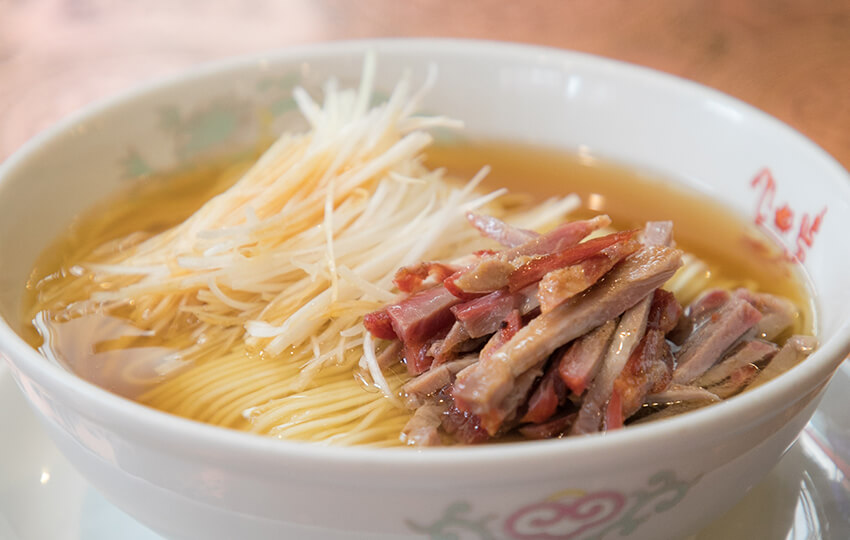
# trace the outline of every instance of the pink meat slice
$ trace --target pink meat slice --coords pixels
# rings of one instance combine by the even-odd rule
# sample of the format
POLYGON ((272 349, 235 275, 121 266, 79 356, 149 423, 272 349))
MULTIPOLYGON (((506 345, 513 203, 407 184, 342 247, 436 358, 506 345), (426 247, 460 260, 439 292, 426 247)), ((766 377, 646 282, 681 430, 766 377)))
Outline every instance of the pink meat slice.
POLYGON ((478 355, 470 355, 433 367, 427 371, 413 378, 402 386, 406 404, 410 409, 416 409, 426 403, 427 399, 452 383, 458 372, 478 361, 478 355))
MULTIPOLYGON (((644 335, 652 299, 651 295, 645 295, 638 303, 627 310, 620 319, 611 342, 605 355, 599 373, 592 382, 582 403, 575 422, 571 429, 571 434, 585 434, 600 431, 610 399, 611 400, 615 382, 632 353, 644 335)), ((622 415, 618 412, 616 418, 622 423, 622 415)), ((618 394, 615 406, 620 403, 618 394)))
POLYGON ((751 387, 756 387, 788 371, 816 350, 818 346, 818 340, 813 336, 794 335, 787 340, 780 350, 771 360, 764 369, 760 371, 753 381, 751 387))
POLYGON ((555 414, 557 410, 567 399, 567 388, 559 376, 557 362, 550 362, 544 374, 531 394, 528 400, 526 412, 520 421, 524 423, 533 423, 540 424, 546 422, 555 414))
POLYGON ((589 385, 599 370, 617 326, 617 320, 612 319, 576 340, 566 348, 560 357, 556 358, 559 366, 559 374, 563 382, 575 395, 580 396, 589 385))
POLYGON ((401 436, 401 440, 409 445, 416 446, 434 446, 441 445, 442 441, 438 430, 442 422, 443 417, 448 408, 448 404, 440 403, 428 403, 418 408, 402 430, 401 436))
POLYGON ((794 303, 785 298, 767 293, 758 293, 742 288, 734 291, 734 296, 739 297, 747 301, 762 314, 762 318, 754 328, 756 336, 768 340, 773 340, 783 332, 792 326, 799 315, 798 311, 794 303))
POLYGON ((673 374, 673 381, 680 384, 689 384, 698 378, 716 363, 736 341, 761 320, 761 313, 745 300, 733 296, 703 324, 686 339, 676 356, 677 366, 673 374))
POLYGON ((385 310, 390 320, 395 333, 404 343, 422 343, 441 330, 449 328, 455 320, 449 308, 461 302, 441 285, 432 288, 417 292, 397 303, 387 306, 385 310))
POLYGON ((491 216, 479 214, 472 212, 467 212, 466 217, 469 223, 475 228, 484 236, 493 240, 507 247, 516 247, 526 243, 540 236, 537 232, 523 229, 510 225, 501 220, 491 216))
POLYGON ((708 387, 720 383, 738 369, 749 364, 758 364, 771 357, 778 352, 779 348, 775 343, 759 340, 747 340, 737 347, 720 362, 702 375, 696 382, 697 386, 708 387))
POLYGON ((698 402, 702 401, 715 402, 719 401, 720 397, 713 392, 697 386, 685 385, 680 385, 673 383, 662 391, 649 394, 644 397, 644 403, 653 405, 664 404, 668 404, 680 402, 698 402))
POLYGON ((492 435, 501 427, 499 422, 488 422, 483 416, 495 409, 513 391, 519 376, 533 369, 539 370, 540 364, 559 347, 619 315, 636 304, 668 279, 681 265, 681 251, 666 247, 646 247, 627 258, 608 273, 602 280, 582 294, 571 299, 552 310, 535 318, 494 354, 461 372, 454 385, 453 395, 458 407, 482 417, 485 429, 492 435))
POLYGON ((667 337, 676 344, 680 345, 702 324, 715 312, 721 308, 729 299, 732 295, 729 291, 722 289, 712 289, 705 292, 701 295, 686 308, 684 315, 680 320, 675 329, 669 333, 667 337))
POLYGON ((451 311, 470 337, 474 338, 492 334, 498 330, 501 323, 512 310, 518 309, 521 315, 525 315, 538 306, 536 299, 536 287, 532 286, 512 294, 506 289, 501 289, 470 301, 452 307, 451 311))
POLYGON ((652 222, 647 222, 642 233, 642 240, 645 246, 671 246, 673 241, 673 221, 654 221, 652 222))
POLYGON ((673 356, 665 336, 676 324, 682 312, 682 308, 675 299, 672 293, 658 289, 654 293, 645 334, 614 383, 613 393, 618 394, 622 418, 627 419, 639 410, 647 394, 661 392, 669 385, 673 366, 673 356))
POLYGON ((576 418, 576 412, 563 412, 554 416, 546 422, 541 424, 530 424, 520 427, 518 431, 527 439, 536 440, 549 439, 559 437, 566 433, 576 418))

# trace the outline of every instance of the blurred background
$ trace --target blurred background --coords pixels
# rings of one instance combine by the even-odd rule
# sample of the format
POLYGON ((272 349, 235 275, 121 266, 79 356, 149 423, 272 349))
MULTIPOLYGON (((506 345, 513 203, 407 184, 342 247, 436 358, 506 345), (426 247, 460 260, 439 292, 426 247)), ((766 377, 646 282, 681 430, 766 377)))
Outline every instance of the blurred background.
POLYGON ((447 36, 525 42, 577 50, 645 65, 706 84, 753 104, 804 132, 850 169, 850 0, 289 0, 0 0, 0 162, 36 133, 80 107, 150 79, 177 73, 191 66, 215 59, 317 41, 394 36, 447 36))

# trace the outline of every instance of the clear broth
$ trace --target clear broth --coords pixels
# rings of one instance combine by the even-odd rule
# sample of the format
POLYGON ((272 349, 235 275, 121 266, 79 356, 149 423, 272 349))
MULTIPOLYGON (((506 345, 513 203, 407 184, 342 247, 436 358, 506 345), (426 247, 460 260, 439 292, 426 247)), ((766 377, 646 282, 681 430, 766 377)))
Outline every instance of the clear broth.
MULTIPOLYGON (((425 157, 429 166, 446 168, 450 175, 463 179, 471 177, 486 163, 493 168, 486 182, 486 188, 506 187, 517 192, 524 192, 536 199, 573 192, 581 196, 584 207, 577 216, 608 213, 617 228, 635 228, 650 220, 673 220, 676 243, 708 264, 712 282, 730 281, 747 284, 758 290, 788 297, 800 307, 801 315, 793 332, 811 334, 814 327, 814 315, 805 282, 795 267, 783 259, 781 251, 752 225, 715 202, 695 192, 684 190, 667 181, 607 162, 549 149, 496 142, 434 146, 425 157)), ((40 282, 67 271, 77 261, 83 260, 99 245, 137 231, 154 234, 181 223, 210 198, 235 182, 255 158, 257 154, 189 168, 179 172, 137 181, 79 217, 36 264, 28 285, 28 299, 24 308, 27 318, 32 316, 40 282)), ((65 364, 80 376, 116 393, 135 398, 141 391, 121 379, 121 362, 140 354, 152 354, 151 369, 155 366, 157 356, 165 355, 177 346, 163 339, 142 350, 127 350, 126 356, 110 354, 96 361, 98 354, 82 354, 65 364)), ((51 347, 55 350, 80 350, 81 336, 86 329, 69 325, 66 330, 57 332, 51 347)), ((34 347, 42 347, 42 339, 31 325, 26 331, 26 337, 34 347)), ((202 420, 206 418, 165 407, 166 411, 202 420)), ((226 426, 245 430, 248 426, 240 420, 226 426)), ((138 373, 140 379, 156 379, 148 373, 138 373)), ((93 346, 82 344, 93 353, 99 352, 93 346)))

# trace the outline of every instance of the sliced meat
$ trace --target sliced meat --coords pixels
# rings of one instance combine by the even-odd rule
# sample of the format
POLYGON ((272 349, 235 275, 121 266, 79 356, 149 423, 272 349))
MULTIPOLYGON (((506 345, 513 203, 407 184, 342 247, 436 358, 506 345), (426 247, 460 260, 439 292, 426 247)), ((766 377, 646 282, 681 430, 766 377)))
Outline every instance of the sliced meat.
POLYGON ((751 385, 752 388, 759 386, 785 372, 792 368, 816 350, 818 346, 818 342, 817 338, 810 336, 794 335, 789 338, 780 350, 757 376, 753 381, 751 385))
MULTIPOLYGON (((535 318, 494 354, 460 373, 454 387, 453 395, 459 408, 483 417, 512 392, 517 378, 528 370, 535 369, 559 347, 617 316, 633 306, 668 279, 681 264, 681 254, 678 250, 662 247, 647 247, 628 257, 586 292, 535 318)), ((496 432, 499 426, 485 421, 485 426, 491 434, 496 432)))
POLYGON ((559 374, 566 386, 578 397, 582 394, 598 372, 617 326, 617 320, 611 319, 590 332, 577 339, 565 349, 563 353, 557 358, 559 374))
POLYGON ((409 445, 418 446, 434 446, 442 444, 442 441, 438 429, 441 426, 443 417, 448 408, 448 404, 442 403, 427 403, 418 408, 404 427, 400 435, 401 441, 409 445))
POLYGON ((445 280, 446 287, 456 296, 465 299, 472 295, 489 293, 508 286, 509 277, 514 270, 514 266, 509 260, 505 260, 498 255, 483 258, 472 268, 459 271, 445 280))
POLYGON ((462 358, 448 362, 432 368, 408 381, 402 388, 405 395, 405 401, 409 409, 416 409, 422 406, 430 397, 451 384, 459 371, 478 361, 478 355, 469 355, 462 358))
POLYGON ((472 212, 467 212, 466 217, 470 224, 479 231, 482 235, 495 241, 507 247, 516 247, 526 243, 538 237, 540 235, 533 231, 518 228, 508 224, 503 221, 491 216, 483 215, 472 212))
POLYGON ((514 248, 508 249, 491 256, 484 256, 479 261, 447 278, 443 283, 455 295, 468 299, 465 295, 493 291, 506 286, 508 277, 515 267, 511 262, 518 258, 534 256, 559 251, 576 244, 592 232, 610 224, 610 217, 602 215, 589 220, 569 222, 514 248))
POLYGON ((759 373, 759 369, 754 364, 744 364, 731 372, 723 381, 718 384, 709 387, 708 390, 714 394, 720 399, 726 399, 741 392, 748 387, 759 373))
POLYGON ((552 361, 528 400, 526 412, 520 422, 540 424, 549 420, 567 399, 567 387, 561 379, 558 372, 558 362, 552 361))
POLYGON ((397 303, 389 305, 385 308, 395 333, 405 344, 412 343, 422 343, 441 330, 450 328, 455 319, 449 308, 461 302, 441 285, 415 293, 397 303))
POLYGON ((518 376, 507 395, 495 406, 478 415, 482 425, 490 435, 495 435, 505 424, 517 423, 519 408, 529 400, 531 390, 536 380, 543 374, 539 368, 532 368, 518 376))
POLYGON ((428 354, 433 342, 427 341, 422 343, 410 341, 403 344, 403 360, 410 375, 418 375, 430 369, 434 359, 428 354))
POLYGON ((458 322, 462 324, 467 333, 472 337, 479 337, 492 334, 498 330, 502 322, 511 311, 517 308, 522 316, 534 310, 538 305, 535 299, 536 288, 532 286, 515 293, 511 293, 506 289, 502 289, 461 304, 454 306, 451 310, 458 322))
POLYGON ((602 426, 608 403, 612 396, 615 381, 619 376, 629 358, 643 336, 652 302, 652 294, 646 296, 635 305, 626 311, 621 318, 605 356, 599 373, 591 384, 583 401, 576 420, 571 429, 571 434, 583 434, 597 432, 602 426))
POLYGON ((664 390, 670 383, 674 357, 664 336, 677 324, 683 310, 672 293, 657 288, 653 293, 624 315, 619 324, 614 342, 610 347, 603 364, 602 372, 593 383, 583 403, 573 429, 576 434, 598 431, 602 419, 606 429, 621 427, 625 421, 640 409, 647 394, 664 390), (645 319, 645 330, 640 329, 645 319))
POLYGON ((363 323, 365 328, 375 337, 381 339, 394 340, 398 338, 392 325, 392 321, 385 307, 384 309, 379 310, 366 314, 363 323))
POLYGON ((762 318, 754 328, 756 336, 767 340, 772 340, 791 327, 800 315, 796 307, 789 299, 766 293, 758 293, 742 288, 734 291, 734 296, 739 297, 747 301, 762 314, 762 318))
POLYGON ((716 363, 737 340, 760 321, 762 315, 750 303, 738 297, 732 297, 718 310, 712 313, 706 322, 690 335, 677 353, 677 366, 673 374, 673 381, 680 384, 689 384, 698 378, 716 363))
POLYGON ((732 295, 729 291, 722 289, 712 289, 702 294, 688 306, 678 325, 667 337, 679 346, 702 324, 715 312, 721 308, 729 299, 732 295))
POLYGON ((696 386, 686 385, 679 385, 674 383, 662 391, 646 395, 643 402, 650 405, 671 404, 685 402, 716 402, 721 399, 713 392, 696 386))
POLYGON ((400 362, 402 359, 403 344, 397 340, 393 340, 376 356, 378 366, 381 370, 385 369, 400 362))
POLYGON ((498 330, 500 324, 517 306, 515 295, 509 292, 506 287, 479 298, 455 306, 450 309, 457 320, 464 328, 470 337, 479 337, 492 334, 498 330))
POLYGON ((671 246, 673 241, 673 225, 672 221, 657 221, 653 222, 647 222, 642 233, 642 240, 644 245, 649 246, 671 246))
POLYGON ((393 282, 400 291, 407 293, 411 293, 416 292, 430 285, 432 287, 442 282, 448 277, 460 269, 459 268, 439 262, 423 262, 416 265, 403 267, 398 270, 394 277, 393 282))
MULTIPOLYGON (((673 354, 664 336, 677 324, 682 314, 682 308, 672 293, 657 288, 649 300, 650 305, 646 320, 646 329, 638 344, 632 350, 625 365, 620 364, 622 357, 606 357, 606 365, 612 371, 623 365, 611 386, 610 396, 605 394, 607 388, 607 374, 594 382, 582 407, 573 429, 585 433, 598 429, 598 417, 603 415, 601 411, 607 399, 608 403, 605 415, 605 429, 620 426, 640 409, 647 394, 664 390, 669 385, 673 369, 673 354)), ((643 316, 639 310, 647 304, 645 300, 633 308, 636 320, 632 327, 639 328, 639 318, 643 316)), ((617 345, 616 354, 625 353, 633 340, 617 345)))
POLYGON ((640 409, 647 394, 660 392, 667 388, 672 378, 673 356, 669 346, 664 336, 676 323, 681 313, 681 308, 671 293, 658 289, 654 295, 648 319, 646 333, 630 357, 614 384, 613 392, 618 398, 621 408, 620 415, 626 420, 640 409))
POLYGON ((564 223, 551 231, 515 248, 501 252, 500 254, 506 261, 522 256, 531 256, 560 251, 579 242, 593 232, 609 225, 611 221, 607 215, 600 215, 588 220, 576 221, 564 223))
POLYGON ((522 326, 522 319, 518 310, 513 310, 500 324, 499 330, 488 341, 479 353, 479 359, 487 359, 506 343, 519 331, 522 326))
POLYGON ((537 294, 542 312, 545 313, 588 288, 596 282, 616 264, 626 257, 639 249, 641 245, 635 240, 631 239, 623 242, 618 242, 602 250, 598 253, 576 264, 551 271, 543 276, 539 283, 537 294))
POLYGON ((463 411, 452 404, 442 418, 442 426, 446 433, 455 437, 456 440, 462 444, 477 444, 485 442, 491 438, 487 432, 481 425, 481 421, 476 415, 463 411))
MULTIPOLYGON (((640 247, 638 243, 630 244, 639 231, 624 231, 593 239, 568 247, 563 250, 534 257, 529 259, 510 273, 508 280, 510 291, 516 291, 538 281, 551 271, 574 265, 594 256, 601 254, 604 250, 620 244, 628 244, 630 245, 611 250, 612 255, 622 250, 623 254, 619 258, 636 251, 640 247)), ((604 266, 604 260, 599 262, 604 266)))
POLYGON ((576 412, 562 412, 552 418, 546 422, 541 424, 531 424, 520 427, 518 431, 527 439, 536 440, 548 439, 560 437, 567 433, 568 430, 574 421, 576 416, 576 412))
POLYGON ((622 428, 624 425, 625 418, 623 414, 623 408, 621 394, 615 390, 614 390, 607 404, 607 405, 602 425, 604 431, 609 431, 622 428))
POLYGON ((481 339, 474 339, 469 336, 462 324, 456 321, 450 329, 445 338, 435 341, 431 346, 428 353, 434 360, 431 366, 437 366, 454 358, 456 354, 475 350, 481 343, 481 339))
POLYGON ((748 340, 743 342, 720 362, 698 378, 695 384, 702 387, 708 387, 720 383, 738 369, 749 364, 756 365, 772 357, 780 349, 775 343, 759 340, 748 340))

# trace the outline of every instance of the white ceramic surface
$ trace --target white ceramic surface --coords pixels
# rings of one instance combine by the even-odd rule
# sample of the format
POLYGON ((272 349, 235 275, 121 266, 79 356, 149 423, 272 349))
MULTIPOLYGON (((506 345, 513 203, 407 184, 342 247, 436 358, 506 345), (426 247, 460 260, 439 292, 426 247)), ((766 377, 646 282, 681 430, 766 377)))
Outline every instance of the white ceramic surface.
MULTIPOLYGON (((823 401, 801 437, 763 481, 749 492, 740 503, 689 540, 747 540, 766 538, 781 540, 842 540, 850 536, 850 470, 845 469, 850 461, 850 418, 846 414, 846 396, 850 388, 850 364, 845 364, 831 383, 823 401)), ((164 540, 160 536, 138 523, 106 500, 82 478, 52 443, 15 385, 4 365, 0 363, 0 438, 16 442, 0 446, 0 540, 164 540)))
POLYGON ((754 391, 689 415, 615 433, 572 440, 419 452, 328 448, 252 437, 175 418, 117 398, 45 363, 7 327, 0 326, 0 351, 61 452, 114 504, 169 538, 357 538, 441 537, 458 530, 477 537, 524 539, 676 538, 694 531, 729 508, 776 464, 814 412, 827 380, 850 349, 850 291, 842 285, 848 256, 830 247, 841 245, 850 224, 848 174, 832 159, 790 128, 726 96, 661 74, 614 62, 556 50, 492 43, 444 41, 379 41, 317 45, 210 66, 173 81, 156 84, 77 115, 28 144, 0 168, 0 313, 14 329, 25 276, 36 255, 76 213, 132 175, 251 142, 270 118, 276 129, 294 120, 287 94, 294 81, 313 89, 330 74, 355 82, 364 51, 375 50, 379 58, 378 88, 389 88, 405 67, 422 76, 431 61, 439 68, 439 81, 427 99, 425 108, 465 120, 469 137, 501 138, 578 150, 651 170, 695 188, 762 223, 793 253, 801 254, 815 287, 821 350, 786 375, 754 391))

